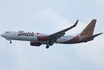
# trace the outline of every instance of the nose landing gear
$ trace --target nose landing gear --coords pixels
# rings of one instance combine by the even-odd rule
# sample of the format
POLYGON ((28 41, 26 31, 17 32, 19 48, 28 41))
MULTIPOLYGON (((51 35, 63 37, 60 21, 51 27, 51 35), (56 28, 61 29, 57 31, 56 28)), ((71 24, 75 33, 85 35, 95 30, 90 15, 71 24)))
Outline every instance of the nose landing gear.
POLYGON ((50 47, 47 45, 46 48, 47 49, 50 47))
POLYGON ((10 43, 11 45, 12 41, 10 41, 10 43))
POLYGON ((11 42, 8 42, 11 44, 12 43, 11 39, 7 38, 5 39, 11 42))

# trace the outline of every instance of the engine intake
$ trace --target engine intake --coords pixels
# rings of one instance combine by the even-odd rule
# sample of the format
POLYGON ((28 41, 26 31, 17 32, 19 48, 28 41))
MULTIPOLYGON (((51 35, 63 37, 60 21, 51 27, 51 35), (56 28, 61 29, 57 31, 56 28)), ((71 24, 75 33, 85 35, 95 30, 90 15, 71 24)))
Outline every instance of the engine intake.
POLYGON ((42 43, 38 42, 31 41, 30 44, 32 46, 40 46, 41 44, 42 43))
POLYGON ((48 37, 46 36, 37 36, 38 41, 47 41, 48 39, 48 37))

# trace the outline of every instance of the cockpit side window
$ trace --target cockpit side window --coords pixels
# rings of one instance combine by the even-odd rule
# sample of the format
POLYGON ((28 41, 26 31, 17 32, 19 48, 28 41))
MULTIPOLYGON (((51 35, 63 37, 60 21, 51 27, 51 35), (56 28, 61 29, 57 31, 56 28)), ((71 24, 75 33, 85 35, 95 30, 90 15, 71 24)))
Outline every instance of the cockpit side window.
POLYGON ((9 33, 9 31, 5 32, 8 33, 9 33))

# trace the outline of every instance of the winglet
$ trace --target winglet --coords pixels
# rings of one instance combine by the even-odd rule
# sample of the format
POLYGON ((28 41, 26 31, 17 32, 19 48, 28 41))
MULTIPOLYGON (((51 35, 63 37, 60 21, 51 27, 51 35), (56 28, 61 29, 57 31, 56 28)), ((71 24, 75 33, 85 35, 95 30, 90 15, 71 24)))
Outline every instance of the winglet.
POLYGON ((74 28, 76 26, 79 20, 77 20, 73 26, 74 28))

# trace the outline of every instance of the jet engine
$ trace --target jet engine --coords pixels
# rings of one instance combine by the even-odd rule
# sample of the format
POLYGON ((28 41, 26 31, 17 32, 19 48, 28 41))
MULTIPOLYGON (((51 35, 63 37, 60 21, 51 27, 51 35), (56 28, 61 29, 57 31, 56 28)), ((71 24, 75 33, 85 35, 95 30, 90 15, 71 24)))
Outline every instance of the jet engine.
POLYGON ((47 41, 48 39, 48 37, 46 36, 39 36, 37 37, 38 41, 47 41))
POLYGON ((30 44, 32 46, 40 46, 41 44, 42 43, 38 42, 31 41, 30 44))

